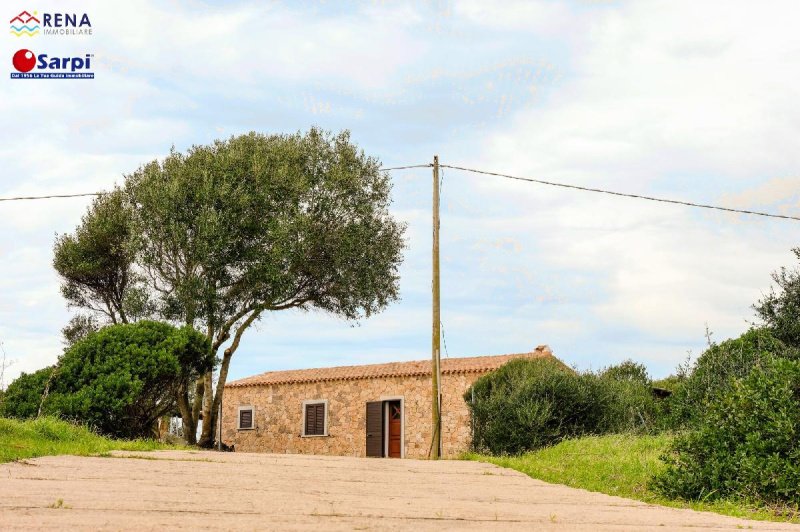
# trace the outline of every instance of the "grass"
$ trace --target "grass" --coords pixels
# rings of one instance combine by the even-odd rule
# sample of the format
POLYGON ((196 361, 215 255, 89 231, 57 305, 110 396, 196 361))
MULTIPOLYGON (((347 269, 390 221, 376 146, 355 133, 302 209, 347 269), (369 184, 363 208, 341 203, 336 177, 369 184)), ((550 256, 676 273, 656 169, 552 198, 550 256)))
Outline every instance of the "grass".
POLYGON ((159 443, 151 440, 114 440, 95 434, 85 427, 49 417, 45 417, 34 420, 22 421, 0 417, 0 463, 48 455, 59 455, 64 454, 85 456, 106 454, 112 450, 149 451, 160 449, 173 449, 177 447, 159 443))
POLYGON ((649 486, 650 478, 662 468, 663 464, 659 459, 673 438, 669 435, 607 435, 566 440, 554 446, 518 456, 489 456, 469 453, 465 455, 464 459, 488 462, 519 471, 540 480, 666 506, 686 508, 751 519, 800 522, 800 514, 797 509, 784 509, 765 507, 734 500, 705 501, 688 501, 667 499, 652 491, 649 486))

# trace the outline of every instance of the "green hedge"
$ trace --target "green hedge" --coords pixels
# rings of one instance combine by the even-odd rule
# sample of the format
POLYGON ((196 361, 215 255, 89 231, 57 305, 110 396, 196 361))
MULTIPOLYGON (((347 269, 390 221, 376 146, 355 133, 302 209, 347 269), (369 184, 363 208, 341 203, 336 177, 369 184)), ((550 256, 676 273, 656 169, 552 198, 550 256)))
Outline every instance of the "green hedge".
POLYGON ((656 410, 648 379, 630 378, 631 372, 608 369, 599 375, 592 373, 577 373, 554 359, 517 359, 478 379, 466 393, 465 398, 471 410, 474 435, 473 447, 476 451, 497 454, 516 454, 554 444, 565 438, 583 435, 648 429, 652 427, 656 410))
POLYGON ((190 327, 177 328, 165 323, 150 321, 142 321, 132 324, 123 324, 108 326, 75 343, 59 360, 57 372, 44 405, 45 413, 80 422, 96 429, 104 435, 120 438, 149 437, 158 418, 175 410, 176 399, 181 386, 186 387, 198 377, 213 367, 214 360, 206 337, 190 327))
POLYGON ((670 410, 668 424, 673 428, 680 428, 695 425, 711 403, 727 392, 736 380, 747 377, 753 369, 762 367, 763 363, 775 357, 790 359, 800 359, 800 351, 786 345, 778 339, 766 328, 752 328, 738 338, 728 340, 710 346, 697 360, 684 379, 677 384, 669 401, 670 410))
POLYGON ((664 458, 667 463, 665 471, 655 479, 654 486, 666 496, 690 499, 714 499, 732 496, 749 500, 759 500, 772 503, 800 504, 800 361, 764 356, 744 379, 734 379, 726 389, 708 402, 705 410, 699 415, 696 429, 678 438, 670 452, 664 458))
POLYGON ((0 417, 6 417, 20 419, 29 419, 37 416, 46 385, 54 370, 54 366, 50 366, 29 374, 24 372, 9 385, 0 402, 0 417))

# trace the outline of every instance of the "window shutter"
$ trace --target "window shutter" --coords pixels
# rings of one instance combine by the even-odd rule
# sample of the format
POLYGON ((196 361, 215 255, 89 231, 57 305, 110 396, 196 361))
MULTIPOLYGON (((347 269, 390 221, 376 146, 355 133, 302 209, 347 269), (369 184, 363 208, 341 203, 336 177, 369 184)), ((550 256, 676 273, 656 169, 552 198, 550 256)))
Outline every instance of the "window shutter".
POLYGON ((253 429, 253 409, 244 409, 239 411, 239 429, 253 429))
POLYGON ((305 435, 325 435, 325 403, 317 403, 315 404, 307 404, 305 408, 305 435))
POLYGON ((306 405, 305 422, 305 435, 313 435, 314 422, 315 412, 314 405, 308 404, 310 405, 306 405))
POLYGON ((315 434, 320 435, 324 435, 325 433, 324 429, 325 423, 325 411, 324 404, 317 404, 316 407, 316 417, 315 434))

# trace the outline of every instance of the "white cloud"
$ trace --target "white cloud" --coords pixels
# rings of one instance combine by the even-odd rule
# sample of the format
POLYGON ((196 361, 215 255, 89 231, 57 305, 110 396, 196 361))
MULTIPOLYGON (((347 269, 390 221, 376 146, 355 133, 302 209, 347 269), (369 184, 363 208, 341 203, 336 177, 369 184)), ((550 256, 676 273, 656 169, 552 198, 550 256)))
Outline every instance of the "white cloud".
MULTIPOLYGON (((157 2, 138 1, 124 3, 64 1, 58 9, 90 11, 96 35, 71 41, 38 40, 36 45, 95 52, 97 80, 78 83, 3 81, 0 113, 16 127, 2 131, 0 196, 105 189, 152 157, 248 129, 271 131, 303 129, 316 122, 333 129, 352 128, 367 150, 395 163, 418 163, 438 151, 443 161, 585 185, 796 214, 800 152, 794 146, 800 114, 797 108, 800 36, 794 29, 793 3, 655 1, 593 3, 519 2, 494 5, 486 2, 320 4, 157 2)), ((769 285, 769 271, 792 262, 795 223, 753 219, 551 188, 445 170, 443 206, 443 318, 450 355, 513 352, 547 342, 570 363, 597 367, 629 356, 646 361, 663 374, 683 358, 686 348, 701 349, 705 322, 722 337, 739 333, 752 315, 749 307, 769 285)), ((357 328, 315 314, 274 317, 248 338, 232 369, 239 376, 276 367, 305 366, 425 357, 429 347, 430 178, 427 171, 396 173, 397 214, 411 223, 402 281, 403 302, 357 328)), ((0 205, 0 286, 2 290, 0 337, 11 357, 21 359, 12 371, 31 370, 53 361, 60 350, 59 330, 68 319, 49 263, 53 234, 73 228, 89 200, 0 205)))
MULTIPOLYGON (((703 4, 684 2, 627 3, 596 13, 574 53, 571 76, 551 94, 549 105, 517 111, 510 124, 497 124, 487 139, 487 147, 471 161, 477 167, 571 183, 748 208, 778 209, 789 198, 796 207, 796 178, 778 178, 797 171, 797 150, 786 148, 800 118, 796 108, 798 57, 787 52, 800 47, 800 36, 785 24, 787 4, 752 7, 749 3, 703 4)), ((792 261, 788 251, 794 240, 792 223, 694 212, 686 208, 544 188, 535 184, 482 180, 473 193, 491 195, 487 201, 511 203, 513 216, 495 217, 507 238, 517 238, 536 245, 540 263, 589 276, 604 293, 600 300, 583 302, 578 321, 613 327, 650 344, 697 338, 686 347, 701 345, 704 322, 723 336, 739 334, 753 315, 749 307, 769 284, 769 271, 792 261)), ((679 362, 684 350, 677 350, 673 362, 679 362)))

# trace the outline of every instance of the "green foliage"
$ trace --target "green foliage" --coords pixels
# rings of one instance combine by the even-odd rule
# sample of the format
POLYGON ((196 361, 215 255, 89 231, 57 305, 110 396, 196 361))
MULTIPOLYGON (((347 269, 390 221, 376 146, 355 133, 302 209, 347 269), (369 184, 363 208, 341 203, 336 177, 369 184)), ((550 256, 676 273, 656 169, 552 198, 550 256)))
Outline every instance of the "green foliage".
MULTIPOLYGON (((800 348, 800 269, 790 270, 784 267, 772 274, 773 280, 778 288, 778 292, 771 286, 769 294, 755 304, 754 308, 759 316, 773 333, 775 337, 790 346, 800 348)), ((791 251, 800 260, 800 248, 795 248, 791 251)))
POLYGON ((72 317, 67 325, 61 329, 63 339, 67 347, 74 345, 78 341, 97 331, 102 327, 96 316, 84 314, 77 314, 72 317))
POLYGON ((616 375, 627 375, 626 369, 608 368, 602 377, 592 373, 576 373, 553 359, 517 359, 478 379, 465 396, 471 411, 474 434, 473 445, 475 449, 496 454, 516 454, 556 443, 566 438, 589 434, 598 434, 646 429, 652 426, 656 406, 649 387, 638 379, 616 379, 616 375))
POLYGON ((764 361, 776 357, 791 359, 799 358, 800 351, 785 344, 773 336, 770 330, 765 328, 753 328, 738 338, 724 341, 718 344, 713 344, 697 359, 684 382, 675 391, 668 401, 671 409, 670 422, 675 428, 694 424, 711 402, 725 393, 736 379, 744 378, 755 368, 761 367, 764 361))
POLYGON ((652 387, 670 391, 674 393, 682 386, 686 379, 686 376, 676 375, 670 375, 664 378, 652 381, 652 387))
POLYGON ((39 456, 68 454, 77 455, 95 455, 114 450, 145 451, 175 447, 160 444, 151 440, 122 441, 109 439, 95 434, 85 427, 51 417, 42 417, 34 420, 22 421, 0 417, 0 463, 39 456))
POLYGON ((635 362, 629 359, 619 364, 608 367, 600 372, 601 377, 607 379, 624 382, 637 382, 647 386, 651 385, 651 380, 646 368, 643 364, 635 362))
POLYGON ((148 436, 158 418, 175 409, 178 390, 211 368, 214 361, 206 338, 189 327, 177 329, 167 324, 149 321, 142 321, 135 324, 112 325, 88 336, 68 349, 60 359, 56 376, 53 380, 45 406, 47 412, 85 423, 110 436, 131 438, 148 436))
MULTIPOLYGON (((54 247, 53 265, 62 280, 61 291, 70 306, 90 311, 94 316, 102 316, 104 320, 113 323, 133 321, 151 312, 146 291, 141 283, 145 280, 134 273, 133 266, 135 251, 131 244, 131 211, 126 202, 124 193, 119 189, 103 194, 94 200, 74 234, 65 234, 57 237, 54 247)), ((76 338, 67 338, 68 343, 76 338)))
POLYGON ((765 356, 746 377, 737 379, 706 406, 705 412, 700 415, 697 429, 677 439, 669 454, 664 457, 668 468, 657 477, 655 485, 664 495, 689 499, 711 499, 734 496, 739 498, 777 503, 800 504, 800 361, 765 356))
POLYGON ((126 192, 132 205, 139 262, 160 285, 173 289, 161 296, 164 316, 181 321, 198 320, 220 332, 225 321, 242 312, 313 306, 351 319, 372 315, 397 297, 398 268, 401 258, 403 227, 388 214, 391 187, 388 175, 379 171, 379 161, 362 153, 345 132, 335 136, 313 128, 307 134, 281 135, 246 134, 204 146, 193 146, 185 155, 174 151, 161 162, 150 162, 126 178, 126 192))
POLYGON ((24 372, 9 385, 0 404, 0 417, 8 417, 22 419, 29 419, 37 416, 44 390, 47 383, 54 370, 53 365, 29 374, 24 372))

